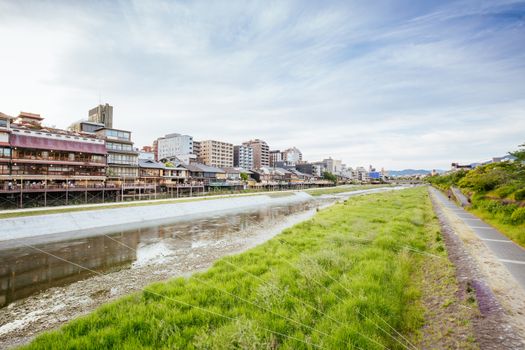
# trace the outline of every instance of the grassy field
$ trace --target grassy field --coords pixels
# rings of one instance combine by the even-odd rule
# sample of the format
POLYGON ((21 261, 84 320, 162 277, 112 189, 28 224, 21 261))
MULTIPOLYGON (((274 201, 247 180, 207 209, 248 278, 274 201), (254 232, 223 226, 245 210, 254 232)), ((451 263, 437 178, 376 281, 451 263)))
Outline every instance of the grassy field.
POLYGON ((326 194, 335 194, 339 193, 350 192, 360 190, 371 189, 381 187, 385 187, 389 185, 343 185, 341 186, 324 188, 310 189, 304 191, 308 193, 313 196, 318 196, 326 194))
POLYGON ((435 232, 429 233, 427 223, 436 224, 425 187, 356 197, 321 211, 312 219, 289 228, 271 240, 242 254, 221 259, 206 272, 151 285, 143 291, 106 305, 89 315, 70 322, 59 330, 41 335, 23 349, 103 349, 116 347, 120 349, 341 349, 402 349, 419 340, 424 312, 421 302, 422 286, 422 266, 431 259, 430 254, 445 257, 443 246, 435 238, 435 232))

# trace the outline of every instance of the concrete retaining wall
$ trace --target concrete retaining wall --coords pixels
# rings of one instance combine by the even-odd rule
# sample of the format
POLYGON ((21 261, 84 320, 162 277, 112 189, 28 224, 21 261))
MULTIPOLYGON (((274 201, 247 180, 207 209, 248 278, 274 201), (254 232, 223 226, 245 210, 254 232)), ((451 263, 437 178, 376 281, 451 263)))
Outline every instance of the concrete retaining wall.
POLYGON ((68 232, 106 228, 112 226, 135 224, 139 224, 147 222, 156 222, 179 218, 185 218, 197 215, 198 216, 215 212, 232 211, 240 211, 258 206, 279 205, 307 201, 313 199, 309 194, 302 192, 296 192, 289 195, 272 197, 268 195, 260 195, 236 197, 166 204, 95 210, 33 216, 5 219, 0 219, 0 241, 23 238, 64 233, 68 232))

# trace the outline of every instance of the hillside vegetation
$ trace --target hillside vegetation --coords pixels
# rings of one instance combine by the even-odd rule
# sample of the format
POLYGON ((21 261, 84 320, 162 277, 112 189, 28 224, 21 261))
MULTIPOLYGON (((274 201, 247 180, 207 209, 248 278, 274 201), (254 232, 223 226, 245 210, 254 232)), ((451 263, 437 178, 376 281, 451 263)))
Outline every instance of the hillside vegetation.
POLYGON ((244 253, 219 260, 206 272, 151 285, 143 291, 102 307, 90 315, 73 321, 59 330, 39 336, 26 349, 103 349, 117 347, 121 349, 293 349, 403 349, 419 339, 418 335, 424 321, 424 308, 421 304, 422 266, 431 263, 443 265, 442 260, 428 256, 446 257, 434 216, 425 187, 353 198, 321 211, 312 219, 294 226, 267 242, 244 253))
POLYGON ((518 158, 512 162, 508 161, 484 165, 468 171, 462 170, 449 174, 430 177, 429 182, 443 190, 447 190, 452 186, 458 186, 470 199, 472 204, 471 211, 498 227, 501 231, 521 245, 525 247, 525 144, 520 150, 511 153, 518 158))

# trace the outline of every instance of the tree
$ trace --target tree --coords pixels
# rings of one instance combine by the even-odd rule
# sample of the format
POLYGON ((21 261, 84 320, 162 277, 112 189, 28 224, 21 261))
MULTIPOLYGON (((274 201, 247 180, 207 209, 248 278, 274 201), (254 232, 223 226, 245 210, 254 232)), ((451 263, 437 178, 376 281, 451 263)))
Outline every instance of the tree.
POLYGON ((242 172, 241 174, 240 172, 240 177, 242 180, 243 181, 248 181, 249 177, 247 173, 242 172))
POLYGON ((332 173, 327 171, 323 173, 323 178, 326 180, 332 181, 335 184, 337 184, 337 176, 333 174, 332 173))
POLYGON ((519 150, 513 152, 509 152, 509 153, 517 158, 521 161, 525 161, 525 143, 521 145, 519 145, 520 149, 517 149, 519 150))

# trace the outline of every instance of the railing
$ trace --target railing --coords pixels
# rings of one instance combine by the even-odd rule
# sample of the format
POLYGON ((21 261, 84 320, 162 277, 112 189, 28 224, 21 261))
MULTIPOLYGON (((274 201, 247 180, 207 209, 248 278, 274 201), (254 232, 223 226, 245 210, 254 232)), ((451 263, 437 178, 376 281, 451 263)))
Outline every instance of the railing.
POLYGON ((82 157, 78 158, 76 157, 72 159, 67 156, 50 156, 46 157, 38 156, 28 156, 17 154, 13 154, 12 161, 23 160, 27 160, 50 161, 61 161, 66 162, 87 163, 102 164, 106 164, 105 158, 98 160, 82 157))

